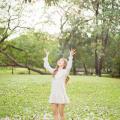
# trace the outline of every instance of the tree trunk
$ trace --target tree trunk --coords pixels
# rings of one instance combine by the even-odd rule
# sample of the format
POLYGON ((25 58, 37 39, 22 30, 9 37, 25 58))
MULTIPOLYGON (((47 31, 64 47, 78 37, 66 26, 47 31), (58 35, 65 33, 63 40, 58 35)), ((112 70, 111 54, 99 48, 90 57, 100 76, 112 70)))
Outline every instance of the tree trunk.
POLYGON ((76 75, 76 70, 75 61, 75 57, 73 57, 73 75, 76 75))
POLYGON ((8 65, 11 66, 17 66, 23 68, 28 68, 28 69, 41 74, 47 74, 45 73, 40 70, 36 68, 34 68, 30 66, 20 63, 14 58, 7 53, 1 50, 0 51, 1 53, 5 55, 8 59, 9 60, 13 62, 15 64, 13 65, 8 65))
POLYGON ((120 65, 119 63, 118 73, 118 77, 120 77, 120 65))
POLYGON ((102 69, 103 58, 98 58, 96 51, 95 53, 95 74, 100 77, 101 77, 101 76, 102 71, 101 73, 102 69))
POLYGON ((99 59, 98 70, 98 76, 101 77, 101 72, 102 74, 101 70, 102 72, 102 62, 103 62, 102 58, 99 59))
POLYGON ((98 71, 99 67, 98 69, 99 65, 98 59, 97 50, 95 50, 95 74, 98 75, 99 71, 98 73, 99 69, 98 71))
POLYGON ((84 71, 85 75, 88 75, 88 71, 85 63, 83 63, 84 71))
MULTIPOLYGON (((97 51, 98 35, 99 34, 96 34, 95 43, 96 43, 95 54, 95 74, 99 76, 101 75, 101 71, 99 70, 101 70, 99 64, 100 66, 99 61, 99 59, 97 51)), ((96 21, 95 19, 96 28, 98 25, 98 21, 99 7, 99 1, 95 0, 95 1, 92 0, 91 3, 92 1, 93 8, 95 12, 96 21)))
POLYGON ((31 74, 31 72, 29 68, 28 70, 28 74, 31 74))
POLYGON ((14 74, 14 68, 12 66, 12 74, 14 74))

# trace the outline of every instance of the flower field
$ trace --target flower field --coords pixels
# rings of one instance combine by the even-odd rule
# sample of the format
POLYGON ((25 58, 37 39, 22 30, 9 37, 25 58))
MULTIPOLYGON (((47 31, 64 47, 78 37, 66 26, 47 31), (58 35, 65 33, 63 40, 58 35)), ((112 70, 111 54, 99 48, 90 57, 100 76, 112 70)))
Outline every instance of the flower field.
MULTIPOLYGON (((48 99, 50 92, 50 87, 51 79, 52 77, 48 75, 7 75, 1 74, 0 77, 0 120, 5 120, 3 119, 10 120, 52 120, 52 113, 50 108, 50 104, 48 103, 48 99)), ((70 104, 66 105, 65 109, 66 119, 69 120, 120 120, 120 79, 110 78, 105 77, 87 76, 71 76, 71 78, 68 84, 67 88, 67 92, 70 99, 70 104)))

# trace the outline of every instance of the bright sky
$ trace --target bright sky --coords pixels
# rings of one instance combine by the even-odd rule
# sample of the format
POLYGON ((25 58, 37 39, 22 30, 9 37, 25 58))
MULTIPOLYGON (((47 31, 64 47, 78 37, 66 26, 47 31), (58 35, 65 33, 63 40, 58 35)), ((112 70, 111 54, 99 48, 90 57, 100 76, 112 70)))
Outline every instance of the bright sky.
MULTIPOLYGON (((60 10, 55 6, 50 6, 52 7, 45 6, 45 4, 43 0, 37 0, 34 4, 28 3, 29 4, 25 4, 22 18, 21 19, 22 22, 20 23, 22 27, 23 26, 34 28, 38 31, 48 32, 50 34, 59 34, 60 30, 60 15, 56 12, 60 10)), ((25 31, 21 30, 18 29, 15 34, 12 35, 8 38, 10 39, 14 38, 25 31)), ((13 4, 14 2, 13 7, 15 4, 15 1, 13 0, 12 1, 13 4)), ((13 25, 14 27, 14 22, 13 25)))
POLYGON ((42 29, 42 31, 46 31, 50 33, 51 34, 59 33, 59 27, 60 19, 60 15, 56 12, 57 8, 58 7, 53 6, 48 8, 46 6, 45 8, 45 3, 41 0, 42 1, 37 1, 37 2, 33 4, 29 4, 29 5, 27 4, 25 9, 26 15, 24 19, 26 22, 24 23, 27 23, 27 26, 35 27, 37 29, 42 29))
MULTIPOLYGON (((59 34, 60 30, 60 19, 62 14, 63 16, 64 12, 64 11, 56 6, 51 6, 49 7, 45 6, 45 4, 43 0, 37 0, 36 2, 32 4, 30 3, 31 4, 26 4, 24 7, 23 15, 21 19, 24 20, 21 23, 22 26, 30 27, 34 28, 39 31, 48 32, 50 34, 59 34)), ((83 11, 83 15, 87 18, 88 16, 88 18, 94 14, 90 11, 83 11)), ((20 32, 18 29, 17 34, 12 35, 9 39, 11 39, 17 36, 21 33, 23 33, 22 29, 20 32)), ((14 4, 13 3, 15 3, 15 0, 11 0, 12 2, 12 5, 16 5, 14 4)), ((64 4, 66 4, 65 2, 64 4)))

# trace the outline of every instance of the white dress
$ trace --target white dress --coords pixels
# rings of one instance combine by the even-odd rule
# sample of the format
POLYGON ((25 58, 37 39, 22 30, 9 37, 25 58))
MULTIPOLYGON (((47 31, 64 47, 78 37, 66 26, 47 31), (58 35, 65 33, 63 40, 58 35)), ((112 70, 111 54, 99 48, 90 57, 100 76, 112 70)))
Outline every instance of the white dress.
MULTIPOLYGON (((70 101, 68 97, 66 92, 65 81, 66 77, 68 76, 72 66, 73 57, 70 52, 68 63, 67 61, 67 65, 65 69, 62 69, 58 70, 58 71, 54 77, 53 76, 51 87, 51 93, 49 97, 49 103, 64 104, 68 104, 70 101)), ((54 70, 49 64, 48 59, 48 55, 43 59, 44 61, 44 66, 49 72, 53 74, 54 70)))

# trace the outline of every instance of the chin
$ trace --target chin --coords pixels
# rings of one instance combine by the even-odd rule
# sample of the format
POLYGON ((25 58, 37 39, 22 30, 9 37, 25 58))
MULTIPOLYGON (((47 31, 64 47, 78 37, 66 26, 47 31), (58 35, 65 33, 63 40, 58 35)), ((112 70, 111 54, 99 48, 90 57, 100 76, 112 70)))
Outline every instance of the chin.
POLYGON ((60 64, 57 64, 57 66, 60 66, 60 64))
POLYGON ((58 63, 58 67, 61 67, 60 63, 59 65, 58 63))

